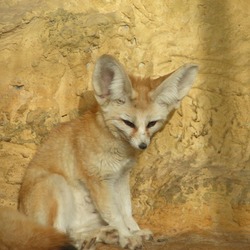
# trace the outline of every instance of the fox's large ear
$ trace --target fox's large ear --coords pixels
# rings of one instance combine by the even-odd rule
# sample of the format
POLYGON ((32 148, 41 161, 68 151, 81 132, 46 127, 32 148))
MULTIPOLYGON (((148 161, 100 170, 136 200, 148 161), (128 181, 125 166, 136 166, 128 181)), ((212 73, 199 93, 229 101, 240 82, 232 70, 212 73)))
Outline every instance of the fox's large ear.
POLYGON ((179 104, 183 97, 185 97, 190 89, 194 81, 198 71, 198 66, 194 64, 185 64, 167 77, 154 91, 150 93, 151 98, 156 102, 160 104, 169 106, 170 109, 174 108, 178 108, 179 104))
POLYGON ((100 105, 104 104, 108 100, 116 100, 121 103, 124 103, 128 97, 130 97, 132 93, 132 86, 129 78, 123 67, 116 59, 109 55, 102 55, 97 61, 94 69, 92 81, 93 87, 95 92, 95 96, 97 101, 100 105))

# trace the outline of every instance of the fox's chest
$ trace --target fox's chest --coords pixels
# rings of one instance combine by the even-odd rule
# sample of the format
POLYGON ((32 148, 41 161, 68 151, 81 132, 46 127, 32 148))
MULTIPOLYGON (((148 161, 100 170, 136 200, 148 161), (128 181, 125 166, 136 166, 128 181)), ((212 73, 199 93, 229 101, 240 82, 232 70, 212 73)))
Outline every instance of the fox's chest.
POLYGON ((118 177, 132 168, 135 162, 135 158, 132 156, 120 151, 116 148, 106 148, 108 149, 104 151, 94 155, 93 161, 93 165, 92 166, 94 171, 97 171, 99 175, 107 177, 116 176, 118 177))

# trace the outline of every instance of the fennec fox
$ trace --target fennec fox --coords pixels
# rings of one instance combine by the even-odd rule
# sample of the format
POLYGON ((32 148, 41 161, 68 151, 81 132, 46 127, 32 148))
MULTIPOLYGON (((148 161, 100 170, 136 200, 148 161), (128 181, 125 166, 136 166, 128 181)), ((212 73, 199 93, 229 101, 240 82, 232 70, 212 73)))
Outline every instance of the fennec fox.
POLYGON ((80 118, 61 125, 51 133, 47 140, 38 150, 30 164, 24 177, 19 196, 19 210, 35 221, 43 225, 52 226, 58 230, 67 234, 76 242, 76 246, 80 249, 94 249, 96 242, 117 243, 122 247, 133 250, 142 248, 142 239, 150 238, 151 234, 150 230, 141 230, 132 216, 129 183, 129 173, 135 162, 135 157, 138 151, 144 150, 149 146, 152 136, 165 124, 168 114, 175 108, 190 89, 198 70, 196 65, 188 64, 181 67, 171 74, 154 80, 136 78, 128 75, 121 64, 110 55, 103 55, 98 60, 94 69, 92 82, 96 101, 96 106, 86 112, 80 118))

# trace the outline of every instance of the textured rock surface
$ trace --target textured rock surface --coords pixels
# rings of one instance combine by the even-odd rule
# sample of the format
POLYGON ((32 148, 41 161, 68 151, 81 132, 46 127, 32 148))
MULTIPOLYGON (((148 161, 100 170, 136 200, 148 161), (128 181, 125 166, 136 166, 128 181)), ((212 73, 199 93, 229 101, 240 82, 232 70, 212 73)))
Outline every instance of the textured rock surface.
POLYGON ((131 182, 132 186, 134 213, 137 219, 141 224, 151 228, 156 232, 171 235, 189 231, 196 232, 207 230, 215 232, 250 232, 250 76, 249 71, 250 59, 250 4, 246 1, 187 1, 165 0, 87 1, 55 1, 8 0, 0 2, 0 136, 1 140, 0 149, 1 164, 0 171, 0 205, 16 206, 17 196, 23 173, 37 146, 55 124, 74 118, 82 111, 89 99, 89 91, 91 87, 91 74, 96 57, 106 52, 117 57, 129 71, 142 76, 155 76, 167 74, 185 62, 197 62, 200 66, 200 74, 189 96, 185 98, 179 110, 175 112, 166 128, 155 137, 148 151, 141 156, 138 164, 134 170, 131 182))

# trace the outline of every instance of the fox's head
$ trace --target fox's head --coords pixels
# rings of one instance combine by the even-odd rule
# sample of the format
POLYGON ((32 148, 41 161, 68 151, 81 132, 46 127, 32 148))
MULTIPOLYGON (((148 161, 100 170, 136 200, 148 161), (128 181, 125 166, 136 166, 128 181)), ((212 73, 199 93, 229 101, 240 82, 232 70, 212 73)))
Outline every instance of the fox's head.
POLYGON ((110 55, 102 55, 97 61, 93 75, 93 86, 96 99, 101 108, 103 117, 108 128, 114 136, 122 137, 131 144, 134 148, 143 150, 147 148, 153 135, 165 124, 168 115, 173 109, 178 107, 180 102, 190 89, 198 71, 197 65, 191 64, 186 64, 167 76, 158 78, 154 80, 150 79, 138 79, 128 75, 121 64, 110 55))

